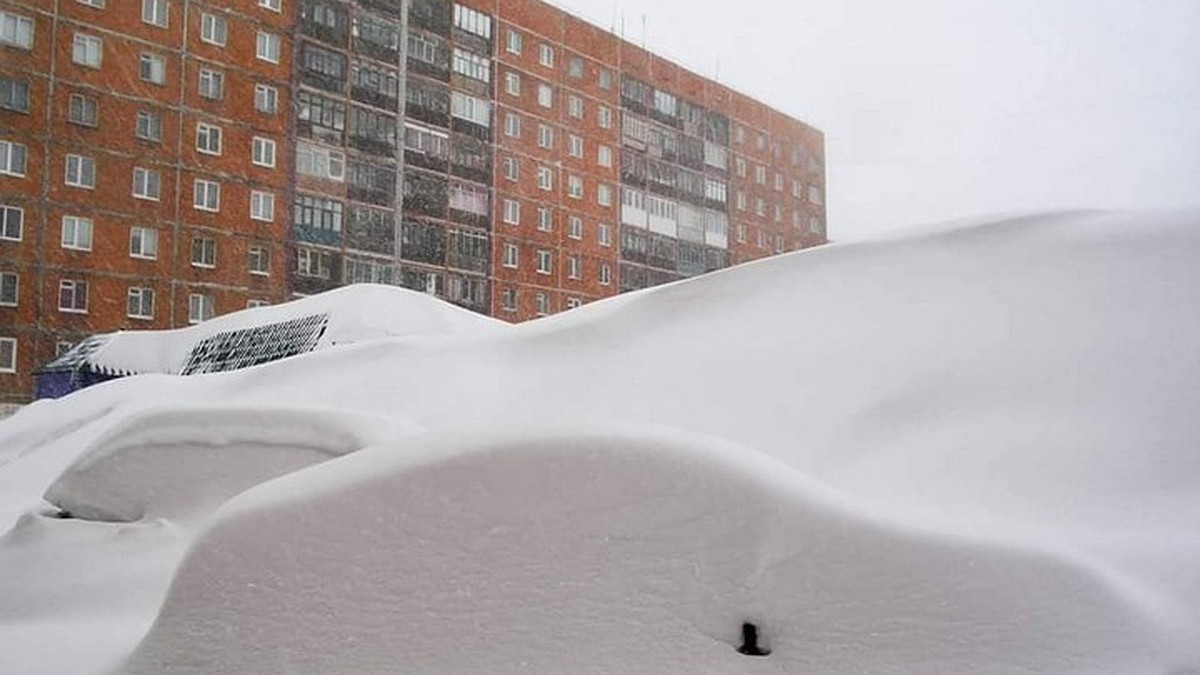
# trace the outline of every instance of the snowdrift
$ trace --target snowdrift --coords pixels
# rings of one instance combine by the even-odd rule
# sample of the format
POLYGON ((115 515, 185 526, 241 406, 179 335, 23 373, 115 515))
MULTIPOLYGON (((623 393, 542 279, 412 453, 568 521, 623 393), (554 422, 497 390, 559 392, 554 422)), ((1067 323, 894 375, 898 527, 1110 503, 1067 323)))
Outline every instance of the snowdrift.
POLYGON ((1200 418, 1195 412, 1200 383, 1200 213, 1076 212, 946 224, 879 241, 827 247, 769 259, 514 326, 355 340, 246 370, 187 377, 135 376, 30 406, 0 425, 0 524, 20 520, 0 544, 0 634, 0 672, 85 672, 122 664, 136 673, 160 669, 322 672, 694 672, 1145 673, 1175 675, 1200 671, 1200 418), (770 656, 747 657, 736 650, 743 623, 756 625, 770 656), (76 633, 100 622, 105 629, 67 654, 58 644, 64 625, 76 633), (108 521, 51 518, 43 493, 58 507, 108 521), (141 431, 137 420, 164 414, 159 431, 141 431), (220 409, 192 425, 187 411, 220 409))
POLYGON ((552 436, 521 429, 504 434, 430 440, 417 448, 404 444, 373 448, 269 483, 230 502, 183 561, 157 622, 126 668, 129 673, 291 672, 522 673, 826 673, 995 672, 984 664, 1003 664, 1006 672, 1031 672, 1052 664, 1055 673, 1152 672, 1162 645, 1154 622, 1139 606, 1136 588, 1062 554, 980 539, 947 538, 867 516, 805 478, 748 448, 666 432, 592 435, 575 431, 552 436), (766 658, 739 654, 742 624, 758 625, 766 658))

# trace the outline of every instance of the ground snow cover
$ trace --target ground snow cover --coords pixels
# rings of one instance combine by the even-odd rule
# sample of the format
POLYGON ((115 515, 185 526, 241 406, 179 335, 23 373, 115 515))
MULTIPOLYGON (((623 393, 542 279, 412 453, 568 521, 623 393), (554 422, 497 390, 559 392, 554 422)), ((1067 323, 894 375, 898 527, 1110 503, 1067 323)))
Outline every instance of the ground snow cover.
POLYGON ((192 377, 138 376, 31 406, 0 426, 0 605, 0 672, 793 673, 1137 673, 1180 675, 1200 673, 1200 421, 1195 412, 1200 383, 1200 213, 1128 214, 1079 212, 949 224, 872 242, 823 247, 609 300, 529 324, 448 330, 415 326, 399 338, 363 339, 244 371, 192 377), (755 626, 764 656, 741 655, 744 623, 755 626))

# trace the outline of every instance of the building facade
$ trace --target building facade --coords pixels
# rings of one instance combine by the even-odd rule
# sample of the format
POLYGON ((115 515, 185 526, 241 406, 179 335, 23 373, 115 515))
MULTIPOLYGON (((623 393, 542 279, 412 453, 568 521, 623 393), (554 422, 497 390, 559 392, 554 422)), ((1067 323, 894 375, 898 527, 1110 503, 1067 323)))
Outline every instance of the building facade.
POLYGON ((394 284, 435 294, 462 306, 514 322, 553 313, 617 293, 664 283, 753 259, 825 243, 823 134, 811 127, 538 0, 0 0, 0 400, 28 400, 35 368, 97 331, 180 327, 220 314, 358 282, 394 284))

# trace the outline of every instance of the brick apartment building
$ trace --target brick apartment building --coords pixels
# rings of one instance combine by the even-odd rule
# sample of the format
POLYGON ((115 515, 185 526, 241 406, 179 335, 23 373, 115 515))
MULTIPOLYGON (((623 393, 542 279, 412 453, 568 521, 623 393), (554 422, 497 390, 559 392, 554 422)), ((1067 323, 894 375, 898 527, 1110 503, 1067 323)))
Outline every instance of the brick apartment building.
POLYGON ((603 297, 825 242, 823 137, 819 131, 538 0, 406 0, 338 0, 0 0, 0 401, 28 400, 34 369, 89 333, 180 327, 223 313, 357 282, 388 283, 430 292, 462 306, 515 322, 557 312, 603 297))

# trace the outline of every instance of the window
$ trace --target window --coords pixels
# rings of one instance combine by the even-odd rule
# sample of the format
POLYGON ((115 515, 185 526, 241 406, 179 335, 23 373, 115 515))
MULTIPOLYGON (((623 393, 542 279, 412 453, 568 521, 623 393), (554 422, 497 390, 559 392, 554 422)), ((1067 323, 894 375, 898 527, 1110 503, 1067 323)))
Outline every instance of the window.
POLYGON ((567 180, 568 194, 571 198, 579 199, 583 199, 584 189, 583 181, 582 177, 575 175, 569 175, 567 180))
POLYGON ((274 140, 255 136, 252 140, 252 163, 256 165, 270 168, 274 168, 276 163, 276 144, 274 140))
POLYGON ((256 111, 266 114, 276 114, 278 105, 278 90, 273 86, 262 84, 255 84, 255 107, 256 111))
POLYGON ((545 232, 549 232, 553 231, 553 212, 551 208, 546 206, 542 206, 538 208, 538 219, 537 230, 545 232))
POLYGON ((612 273, 610 264, 606 262, 600 265, 598 276, 598 280, 601 285, 607 286, 611 284, 612 278, 612 273))
POLYGON ((137 138, 150 141, 157 142, 161 141, 162 133, 162 119, 160 113, 152 111, 139 110, 136 116, 135 129, 135 134, 137 138))
POLYGON ((520 202, 513 199, 504 199, 504 205, 503 222, 510 224, 519 224, 520 220, 520 202))
POLYGON ((130 245, 129 250, 130 257, 145 259, 156 259, 157 255, 157 232, 154 228, 134 226, 130 228, 130 245))
POLYGON ((736 203, 737 209, 743 211, 747 209, 747 197, 746 193, 742 191, 738 191, 736 194, 736 203))
POLYGON ((519 178, 519 162, 515 157, 507 156, 503 160, 503 174, 506 179, 510 181, 517 181, 519 178))
POLYGON ((523 35, 515 30, 510 29, 507 31, 506 44, 506 48, 509 53, 520 55, 522 53, 523 41, 523 35))
POLYGON ((597 189, 597 203, 601 206, 608 207, 612 205, 612 190, 611 186, 604 184, 600 184, 597 189))
POLYGON ((33 20, 27 17, 7 12, 0 11, 0 44, 16 47, 28 50, 32 48, 34 29, 33 20))
POLYGON ((247 299, 246 309, 250 309, 269 306, 267 305, 271 304, 268 301, 260 299, 247 299))
POLYGON ((105 6, 105 0, 75 0, 80 4, 88 6, 99 9, 103 9, 105 6))
POLYGON ((597 118, 598 124, 601 128, 608 129, 612 129, 612 109, 602 105, 597 108, 597 118))
POLYGON ((538 131, 538 147, 545 149, 549 149, 553 147, 554 132, 552 127, 544 124, 539 124, 538 131))
POLYGON ((755 211, 756 215, 761 216, 765 216, 765 201, 761 198, 755 198, 755 211))
POLYGON ((598 76, 598 81, 600 88, 607 90, 611 88, 613 84, 613 71, 606 69, 600 69, 598 76))
POLYGON ((747 226, 743 224, 738 224, 736 231, 736 238, 738 243, 747 243, 747 226))
POLYGON ((601 246, 611 246, 612 242, 611 226, 607 224, 601 223, 598 228, 598 241, 601 246))
POLYGON ((201 97, 212 100, 219 100, 223 98, 223 92, 224 74, 218 71, 204 68, 199 69, 198 92, 201 97))
POLYGON ((215 182, 201 179, 196 179, 194 183, 194 199, 193 204, 195 209, 214 212, 219 211, 220 201, 220 184, 215 182))
POLYGON ((23 80, 18 80, 7 77, 0 77, 0 108, 20 112, 28 112, 30 100, 29 95, 29 84, 23 80))
POLYGON ((168 26, 168 15, 169 9, 168 0, 142 0, 142 21, 148 24, 163 27, 168 26))
POLYGON ((19 293, 19 277, 16 273, 6 272, 0 272, 0 306, 10 306, 14 307, 18 305, 19 293))
POLYGON ((469 78, 484 82, 490 82, 490 59, 460 48, 454 47, 452 58, 452 69, 457 73, 469 78))
POLYGON ((544 43, 539 45, 539 63, 544 66, 552 68, 554 65, 554 59, 555 55, 553 47, 544 43))
POLYGON ((521 92, 521 84, 520 75, 515 72, 507 72, 505 75, 505 89, 507 94, 514 96, 520 96, 521 92))
POLYGON ((517 295, 517 291, 515 288, 507 287, 502 290, 502 309, 507 312, 515 312, 518 306, 517 295))
POLYGON ((21 241, 23 237, 23 231, 24 209, 15 206, 7 205, 0 205, 0 239, 11 241, 21 241))
POLYGON ((251 274, 259 276, 269 276, 270 260, 269 249, 261 246, 251 246, 248 250, 248 268, 251 274))
POLYGON ((553 186, 553 176, 552 171, 549 167, 543 166, 538 167, 537 182, 539 189, 546 191, 552 190, 553 186))
POLYGON ((536 308, 538 317, 548 315, 551 311, 550 301, 549 296, 544 292, 540 291, 536 293, 536 308))
POLYGON ((813 204, 822 204, 823 200, 822 190, 817 185, 809 185, 807 192, 808 201, 813 204))
POLYGON ((65 185, 90 189, 95 187, 96 170, 94 158, 87 156, 67 154, 65 164, 65 185))
POLYGON ((597 164, 602 167, 609 168, 613 167, 613 161, 612 150, 609 146, 603 145, 599 145, 597 151, 597 164))
POLYGON ((538 88, 538 102, 540 106, 548 108, 552 107, 553 103, 553 93, 551 87, 544 83, 539 83, 538 88))
POLYGON ((767 185, 767 167, 755 165, 754 170, 754 182, 760 185, 767 185))
POLYGON ((773 186, 775 191, 782 191, 783 189, 784 180, 782 174, 778 173, 774 173, 774 182, 773 186))
POLYGON ((227 44, 227 22, 225 17, 205 12, 201 14, 201 35, 200 39, 204 42, 223 47, 227 44))
POLYGON ((330 256, 328 252, 307 248, 297 248, 297 276, 329 279, 331 275, 330 270, 330 256))
POLYGON ((152 319, 154 311, 154 292, 151 288, 137 287, 129 287, 127 297, 127 316, 131 318, 144 319, 152 319))
POLYGON ((190 259, 191 265, 195 267, 210 268, 215 267, 216 245, 216 239, 208 237, 193 237, 191 243, 191 255, 190 259))
POLYGON ((98 37, 76 33, 73 38, 72 55, 72 60, 77 64, 92 68, 99 68, 102 60, 102 40, 98 37))
POLYGON ((58 311, 72 313, 86 313, 88 306, 88 283, 83 280, 60 279, 58 311))
POLYGON ((809 217, 809 232, 813 234, 820 234, 822 230, 821 218, 817 217, 809 217))
POLYGON ((582 306, 582 300, 577 297, 569 297, 566 304, 568 310, 577 308, 582 306))
POLYGON ((344 153, 305 143, 298 143, 296 153, 296 172, 306 175, 338 181, 343 181, 345 174, 345 157, 344 153))
POLYGON ((189 295, 188 302, 188 323, 195 324, 211 319, 214 315, 214 302, 212 296, 203 294, 194 293, 189 295))
POLYGON ((220 127, 202 122, 198 122, 196 129, 196 148, 198 152, 210 155, 221 155, 221 141, 222 131, 220 127))
POLYGON ((270 222, 274 220, 275 200, 275 196, 273 193, 255 190, 250 193, 250 219, 270 222))
POLYGON ((161 191, 161 176, 159 170, 148 169, 136 166, 133 170, 133 196, 136 198, 157 201, 160 199, 161 191))
POLYGON ((584 64, 581 58, 573 56, 568 59, 568 76, 575 79, 582 79, 584 72, 584 64))
POLYGON ((0 340, 0 372, 11 373, 16 373, 17 339, 3 336, 0 340))
POLYGON ((577 240, 582 239, 583 233, 583 228, 582 219, 578 216, 569 216, 567 232, 569 237, 577 240))
POLYGON ((584 115, 584 106, 583 99, 572 94, 568 99, 568 111, 570 116, 581 120, 584 115))
POLYGON ((537 249, 537 272, 540 274, 548 275, 552 273, 552 251, 545 249, 537 249))
POLYGON ((502 263, 504 267, 512 268, 516 269, 519 265, 519 248, 515 243, 507 242, 504 245, 502 263))
POLYGON ((511 112, 507 112, 505 116, 505 134, 510 137, 520 137, 521 133, 521 121, 518 114, 511 112))
POLYGON ((80 94, 72 94, 69 99, 68 121, 74 124, 91 127, 97 126, 98 122, 98 100, 93 97, 80 94))
POLYGON ((582 266, 581 261, 578 255, 572 255, 568 257, 568 277, 571 279, 580 279, 582 266))
POLYGON ((458 92, 451 92, 451 115, 485 127, 490 127, 490 103, 484 100, 458 92))
POLYGON ((455 26, 465 31, 487 39, 491 39, 491 17, 478 11, 455 3, 453 17, 455 26))
POLYGON ((258 0, 258 6, 272 11, 279 12, 282 10, 282 0, 258 0))
POLYGON ((584 154, 584 143, 583 138, 575 135, 570 135, 568 151, 571 157, 582 158, 584 154))
MULTIPOLYGON (((299 230, 316 230, 328 232, 338 232, 342 230, 344 206, 340 201, 301 194, 295 196, 293 212, 293 226, 299 230)), ((389 215, 389 226, 391 225, 389 215)))
POLYGON ((281 45, 280 35, 259 30, 257 34, 256 43, 256 58, 272 63, 278 63, 280 59, 281 45))

